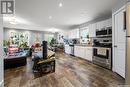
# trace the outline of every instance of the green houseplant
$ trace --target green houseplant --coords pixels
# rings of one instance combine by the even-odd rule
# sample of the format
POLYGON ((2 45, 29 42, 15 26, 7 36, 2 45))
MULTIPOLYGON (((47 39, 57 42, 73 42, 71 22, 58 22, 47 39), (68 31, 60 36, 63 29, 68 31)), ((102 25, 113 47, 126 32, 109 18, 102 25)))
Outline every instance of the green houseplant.
POLYGON ((3 46, 5 47, 9 47, 10 43, 9 41, 5 40, 3 42, 3 46))
POLYGON ((52 46, 53 48, 54 44, 56 44, 56 39, 52 38, 50 42, 50 46, 52 46))

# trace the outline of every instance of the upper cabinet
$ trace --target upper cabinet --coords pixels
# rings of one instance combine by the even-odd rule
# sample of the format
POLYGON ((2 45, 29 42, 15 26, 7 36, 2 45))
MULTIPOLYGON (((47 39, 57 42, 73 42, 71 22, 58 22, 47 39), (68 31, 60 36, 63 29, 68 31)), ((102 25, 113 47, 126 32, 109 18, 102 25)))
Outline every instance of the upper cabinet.
POLYGON ((79 29, 75 29, 75 33, 74 31, 75 35, 75 38, 79 38, 79 29))
POLYGON ((102 21, 92 24, 89 25, 89 37, 96 37, 96 31, 97 29, 100 30, 107 27, 111 27, 112 25, 112 19, 111 18, 103 21, 102 21))
POLYGON ((96 37, 96 30, 97 24, 95 22, 94 24, 90 24, 89 27, 89 37, 96 37))
POLYGON ((69 30, 68 36, 70 39, 77 38, 79 38, 79 29, 75 29, 70 31, 69 30))
POLYGON ((97 21, 97 25, 96 29, 97 29, 101 30, 102 28, 111 27, 112 25, 112 19, 111 18, 106 20, 98 22, 97 21))
POLYGON ((68 36, 70 39, 79 38, 83 37, 81 38, 87 38, 89 34, 89 37, 96 37, 96 30, 98 29, 99 30, 107 27, 111 27, 112 25, 112 18, 109 18, 109 19, 98 22, 91 24, 88 26, 83 27, 79 29, 76 29, 69 31, 68 36))
POLYGON ((112 18, 111 18, 107 20, 106 21, 106 27, 111 27, 112 25, 112 18))

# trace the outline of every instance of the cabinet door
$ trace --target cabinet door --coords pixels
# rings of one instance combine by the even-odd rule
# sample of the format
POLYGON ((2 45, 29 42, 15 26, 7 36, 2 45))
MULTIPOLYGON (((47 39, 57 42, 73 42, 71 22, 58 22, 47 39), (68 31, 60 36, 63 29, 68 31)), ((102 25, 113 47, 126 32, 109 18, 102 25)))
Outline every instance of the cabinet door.
POLYGON ((100 29, 105 28, 106 25, 105 20, 98 23, 100 23, 100 29))
POLYGON ((110 18, 111 19, 107 19, 106 22, 106 27, 111 27, 112 25, 112 19, 110 18))
POLYGON ((74 55, 78 57, 84 58, 85 56, 85 52, 84 47, 80 46, 75 46, 74 51, 74 55))
POLYGON ((71 31, 69 31, 68 36, 69 40, 71 37, 71 31))
POLYGON ((78 57, 79 57, 79 48, 80 47, 76 46, 74 48, 74 55, 78 57))
POLYGON ((74 38, 74 34, 72 29, 71 32, 71 39, 74 38))
POLYGON ((76 38, 80 38, 79 33, 79 29, 76 29, 76 33, 74 34, 76 34, 76 38))
POLYGON ((102 23, 98 22, 97 23, 96 29, 100 30, 101 28, 101 24, 102 23))
POLYGON ((93 49, 92 47, 87 47, 86 50, 85 55, 85 59, 90 60, 88 61, 92 61, 93 49))
POLYGON ((85 58, 85 53, 86 47, 82 47, 81 49, 82 49, 81 53, 82 51, 81 55, 82 54, 81 58, 85 58))
POLYGON ((69 35, 67 36, 71 39, 75 38, 79 38, 79 29, 76 29, 69 31, 69 35))
POLYGON ((96 37, 96 23, 94 24, 90 24, 89 27, 89 37, 96 37))

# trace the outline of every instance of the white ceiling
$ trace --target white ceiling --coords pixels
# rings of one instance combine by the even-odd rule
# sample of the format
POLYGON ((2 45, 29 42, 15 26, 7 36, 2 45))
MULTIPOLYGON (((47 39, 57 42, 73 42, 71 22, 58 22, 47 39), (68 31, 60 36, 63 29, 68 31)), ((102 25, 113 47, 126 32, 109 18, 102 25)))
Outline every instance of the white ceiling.
MULTIPOLYGON (((15 10, 16 10, 15 14, 16 18, 20 18, 27 21, 27 22, 15 25, 16 26, 20 25, 24 26, 24 25, 28 26, 32 26, 44 28, 52 28, 52 27, 60 29, 69 29, 73 28, 73 27, 88 21, 90 21, 99 17, 103 17, 109 15, 111 15, 112 11, 112 8, 115 2, 119 0, 15 0, 15 10), (60 2, 63 4, 63 7, 60 7, 58 6, 60 2), (49 16, 51 16, 51 19, 49 19, 49 16)), ((5 26, 7 26, 6 24, 5 26)))

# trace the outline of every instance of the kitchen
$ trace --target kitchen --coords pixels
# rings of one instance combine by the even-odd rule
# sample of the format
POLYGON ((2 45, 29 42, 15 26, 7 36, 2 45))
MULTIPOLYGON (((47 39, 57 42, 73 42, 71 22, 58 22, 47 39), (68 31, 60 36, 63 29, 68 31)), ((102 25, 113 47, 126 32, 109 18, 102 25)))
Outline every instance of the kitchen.
POLYGON ((65 53, 78 57, 82 58, 95 63, 102 66, 103 64, 105 68, 112 69, 112 18, 108 18, 108 19, 91 24, 86 26, 84 25, 86 27, 80 27, 80 29, 75 29, 70 31, 68 35, 69 35, 69 37, 72 41, 69 42, 71 43, 65 44, 65 53), (72 40, 76 40, 75 42, 72 40), (99 51, 101 52, 97 52, 97 50, 99 51), (97 54, 99 53, 100 55, 97 54), (105 65, 106 63, 106 67, 105 65), (101 57, 98 57, 99 56, 101 57))
MULTIPOLYGON (((16 37, 15 41, 21 34, 25 37, 27 36, 28 47, 31 49, 36 42, 42 46, 41 42, 45 40, 48 42, 48 49, 51 50, 55 51, 56 55, 56 68, 55 72, 44 76, 36 77, 32 71, 32 62, 31 57, 27 57, 27 64, 22 67, 6 70, 4 70, 4 77, 0 77, 0 84, 10 87, 23 87, 21 86, 30 87, 41 87, 45 86, 50 87, 87 87, 85 86, 92 87, 113 87, 120 86, 129 87, 130 82, 130 78, 129 71, 130 73, 129 52, 130 44, 129 40, 130 16, 129 18, 130 8, 130 4, 129 0, 118 0, 112 1, 106 0, 102 0, 102 3, 98 3, 94 1, 81 0, 73 1, 75 0, 67 1, 63 0, 50 3, 52 1, 40 0, 36 4, 36 1, 28 2, 31 0, 25 2, 18 0, 16 0, 16 5, 17 9, 15 15, 12 20, 9 18, 3 17, 3 30, 0 25, 2 34, 0 38, 3 42, 3 38, 9 40, 10 34, 12 31, 15 38, 16 37), (62 47, 57 51, 50 49, 50 45, 51 41, 54 42, 54 49, 62 47), (24 17, 28 20, 21 21, 17 21, 17 18, 20 19, 18 16, 24 17), (37 7, 34 9, 32 9, 35 3, 37 7), (27 4, 30 3, 30 6, 27 4), (77 8, 77 10, 73 9, 77 8), (72 3, 75 2, 75 4, 72 3), (10 23, 13 22, 13 24, 10 23), (2 79, 5 78, 5 80, 2 79), (26 79, 26 81, 23 80, 26 79)), ((3 62, 1 62, 0 68, 3 69, 3 62)), ((3 76, 3 73, 0 74, 3 76)), ((0 47, 3 48, 3 46, 0 47)))
POLYGON ((72 42, 70 43, 74 45, 73 46, 68 44, 65 44, 65 53, 74 56, 79 57, 100 66, 113 71, 114 72, 115 72, 124 78, 128 78, 126 76, 126 67, 125 63, 126 59, 126 38, 125 40, 126 32, 126 27, 127 29, 126 22, 126 17, 127 17, 125 12, 128 11, 129 10, 124 7, 126 6, 123 7, 114 13, 113 13, 112 17, 94 23, 84 24, 79 26, 79 29, 70 30, 68 36, 69 34, 68 38, 72 40, 74 39, 77 40, 77 43, 72 43, 72 42), (116 59, 118 55, 120 59, 116 59), (120 30, 116 30, 118 29, 122 29, 120 30), (120 45, 117 46, 117 43, 118 44, 120 45), (120 19, 120 22, 116 22, 119 21, 120 19), (123 31, 121 30, 123 29, 123 31), (117 49, 118 46, 118 50, 117 49), (119 51, 119 55, 118 53, 119 51), (120 28, 119 27, 120 25, 120 28), (117 36, 118 35, 120 36, 117 36))

